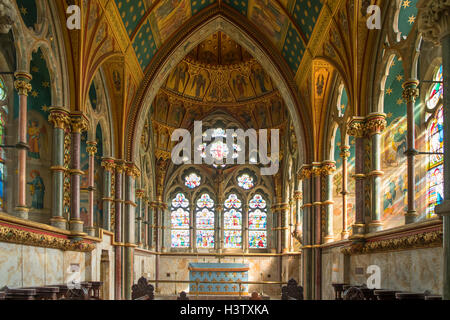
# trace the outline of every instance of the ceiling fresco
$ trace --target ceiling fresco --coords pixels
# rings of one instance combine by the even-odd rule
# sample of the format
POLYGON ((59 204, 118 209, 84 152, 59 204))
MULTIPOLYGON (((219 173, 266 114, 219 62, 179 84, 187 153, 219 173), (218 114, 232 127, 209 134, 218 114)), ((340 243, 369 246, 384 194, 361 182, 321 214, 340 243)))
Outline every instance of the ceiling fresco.
MULTIPOLYGON (((259 28, 261 33, 265 35, 278 49, 295 74, 297 71, 323 6, 323 0, 284 0, 280 1, 266 0, 222 0, 221 5, 230 7, 237 13, 248 19, 249 23, 259 28)), ((114 0, 118 11, 131 42, 142 70, 144 71, 159 48, 188 21, 208 7, 219 4, 219 0, 169 0, 165 1, 151 0, 114 0)))

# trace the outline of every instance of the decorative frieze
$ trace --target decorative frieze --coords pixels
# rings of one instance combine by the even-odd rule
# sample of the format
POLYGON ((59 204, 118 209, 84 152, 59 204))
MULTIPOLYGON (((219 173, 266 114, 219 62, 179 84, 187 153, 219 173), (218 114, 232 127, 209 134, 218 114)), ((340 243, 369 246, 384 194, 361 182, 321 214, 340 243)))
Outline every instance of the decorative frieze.
POLYGON ((95 249, 95 245, 84 241, 72 241, 69 239, 54 236, 47 234, 37 233, 25 230, 18 229, 6 226, 0 226, 0 241, 18 244, 41 247, 57 249, 67 251, 89 252, 95 249))
POLYGON ((342 248, 341 251, 344 254, 349 255, 366 254, 378 252, 395 251, 411 249, 435 247, 442 246, 443 234, 442 230, 435 230, 437 231, 425 232, 406 236, 397 238, 387 239, 372 241, 368 241, 364 243, 355 243, 350 246, 342 248))

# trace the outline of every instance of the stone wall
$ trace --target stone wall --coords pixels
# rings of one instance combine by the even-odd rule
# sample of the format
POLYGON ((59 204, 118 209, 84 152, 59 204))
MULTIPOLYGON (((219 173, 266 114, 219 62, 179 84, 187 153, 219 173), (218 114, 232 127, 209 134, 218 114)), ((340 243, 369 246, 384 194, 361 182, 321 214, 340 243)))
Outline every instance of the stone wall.
POLYGON ((7 286, 10 288, 14 288, 60 284, 66 283, 71 278, 71 266, 79 266, 81 281, 85 281, 85 253, 77 252, 63 251, 55 249, 44 248, 0 242, 0 288, 7 286))
POLYGON ((442 268, 443 264, 442 255, 442 247, 417 249, 346 256, 340 252, 341 246, 323 248, 322 255, 322 299, 328 300, 334 298, 334 291, 331 284, 336 282, 339 283, 347 283, 361 285, 367 283, 367 280, 370 275, 365 273, 370 265, 376 265, 380 267, 381 275, 381 287, 387 289, 393 289, 410 292, 423 292, 428 290, 435 294, 442 294, 442 268))

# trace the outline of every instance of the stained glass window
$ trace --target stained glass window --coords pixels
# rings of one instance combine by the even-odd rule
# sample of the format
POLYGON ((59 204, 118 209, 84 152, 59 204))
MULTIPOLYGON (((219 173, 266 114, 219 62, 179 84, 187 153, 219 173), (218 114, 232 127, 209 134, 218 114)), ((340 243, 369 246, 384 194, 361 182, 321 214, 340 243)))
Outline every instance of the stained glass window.
MULTIPOLYGON (((0 211, 4 209, 4 195, 6 173, 5 160, 5 152, 3 148, 0 148, 0 211)), ((6 134, 6 127, 8 111, 7 105, 0 108, 0 144, 5 146, 6 142, 5 140, 6 134)), ((3 79, 0 78, 0 101, 4 101, 7 97, 7 93, 5 85, 3 79)))
POLYGON ((195 189, 196 187, 200 186, 201 182, 201 177, 194 173, 192 173, 185 177, 185 186, 191 189, 195 189))
POLYGON ((236 194, 230 194, 226 200, 224 204, 225 208, 224 217, 224 248, 241 248, 242 244, 242 202, 236 194))
POLYGON ((443 80, 443 76, 442 72, 443 70, 442 65, 437 72, 434 78, 434 81, 438 81, 440 82, 434 84, 430 91, 429 97, 427 101, 427 106, 430 110, 436 107, 441 99, 443 98, 443 83, 441 83, 443 80))
MULTIPOLYGON (((227 145, 226 140, 227 135, 225 130, 221 128, 213 129, 212 138, 212 143, 210 147, 210 155, 214 161, 213 166, 217 168, 222 166, 222 168, 226 166, 225 162, 228 155, 230 151, 227 145)), ((208 144, 203 142, 197 149, 197 151, 201 152, 201 157, 206 159, 207 154, 207 150, 208 144)), ((239 145, 233 142, 233 159, 238 158, 238 152, 242 150, 239 145)), ((206 134, 203 135, 206 136, 206 134)))
POLYGON ((239 176, 237 180, 238 180, 238 185, 242 188, 246 190, 252 189, 254 186, 254 180, 251 176, 247 174, 242 174, 244 175, 239 176))
POLYGON ((263 248, 267 248, 267 204, 263 197, 259 194, 257 194, 249 201, 249 248, 257 248, 261 249, 263 248))
POLYGON ((214 200, 207 194, 203 194, 197 202, 196 215, 196 225, 197 229, 196 238, 197 248, 214 248, 214 221, 215 217, 214 210, 214 200))
POLYGON ((4 101, 5 100, 7 96, 6 89, 3 79, 0 78, 0 101, 4 101))
MULTIPOLYGON (((429 152, 434 153, 444 153, 443 141, 444 140, 443 123, 443 106, 441 105, 443 94, 443 87, 442 83, 435 83, 430 91, 429 98, 427 101, 427 105, 430 110, 437 108, 434 119, 432 118, 429 125, 427 147, 429 152)), ((427 204, 427 217, 433 217, 435 214, 435 206, 441 204, 443 200, 443 169, 443 156, 440 154, 430 154, 429 159, 427 177, 427 204)), ((436 81, 443 81, 442 66, 436 73, 434 79, 436 81)))
POLYGON ((188 248, 190 245, 190 227, 189 212, 187 208, 189 207, 189 201, 183 193, 178 193, 172 201, 171 212, 171 248, 188 248))

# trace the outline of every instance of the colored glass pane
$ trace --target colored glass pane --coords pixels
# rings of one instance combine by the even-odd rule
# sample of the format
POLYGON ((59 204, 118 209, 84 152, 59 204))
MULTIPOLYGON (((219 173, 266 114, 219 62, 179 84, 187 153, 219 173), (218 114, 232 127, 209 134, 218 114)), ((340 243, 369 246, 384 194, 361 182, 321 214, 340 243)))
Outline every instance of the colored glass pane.
POLYGON ((212 208, 214 205, 214 200, 212 200, 208 194, 204 194, 198 199, 197 204, 197 206, 200 208, 212 208))
POLYGON ((224 228, 227 229, 235 229, 239 230, 242 229, 242 213, 234 209, 225 212, 224 215, 224 228))
POLYGON ((224 233, 224 248, 239 248, 241 247, 242 239, 242 233, 241 231, 237 231, 225 230, 224 233))
POLYGON ((178 208, 180 207, 185 208, 189 206, 189 200, 187 200, 184 194, 180 193, 175 196, 175 197, 172 201, 172 205, 174 208, 178 208))
MULTIPOLYGON (((200 144, 197 149, 201 154, 201 158, 206 158, 208 146, 210 155, 214 161, 213 166, 217 168, 218 166, 223 167, 227 166, 224 163, 230 152, 226 140, 227 135, 225 129, 218 128, 213 130, 212 137, 213 141, 209 147, 207 143, 200 144)), ((233 159, 238 158, 238 152, 242 150, 239 145, 233 142, 233 159)), ((205 134, 202 136, 206 136, 206 132, 205 134)), ((233 140, 235 137, 233 134, 233 140)))
POLYGON ((175 211, 172 211, 171 216, 171 220, 172 228, 189 228, 189 212, 181 208, 180 208, 175 211))
POLYGON ((261 248, 267 248, 267 232, 265 231, 249 231, 249 247, 252 248, 256 249, 261 248))
POLYGON ((238 178, 238 185, 242 188, 246 190, 248 190, 254 187, 254 182, 252 176, 251 178, 248 174, 244 174, 239 177, 238 178))
POLYGON ((434 81, 438 81, 441 83, 435 83, 431 89, 428 100, 427 101, 427 106, 430 110, 431 109, 435 108, 439 102, 443 97, 443 77, 442 70, 443 72, 443 68, 442 65, 434 77, 434 81))
POLYGON ((233 208, 237 209, 241 208, 242 204, 242 203, 238 198, 236 194, 231 194, 225 202, 225 207, 228 209, 233 208))
POLYGON ((205 208, 200 211, 198 211, 196 215, 196 219, 197 229, 214 229, 214 212, 211 211, 205 208))
POLYGON ((261 195, 257 194, 250 201, 249 205, 251 209, 259 208, 261 209, 265 209, 267 205, 266 201, 265 201, 261 195))
POLYGON ((214 230, 200 230, 202 231, 197 231, 197 247, 200 248, 214 248, 214 230))
POLYGON ((191 189, 195 189, 196 187, 200 186, 201 182, 201 177, 194 173, 191 173, 191 174, 185 177, 185 186, 191 189))
POLYGON ((0 78, 0 101, 1 101, 5 100, 7 96, 6 91, 6 89, 3 79, 0 78))
POLYGON ((187 248, 189 247, 190 239, 190 231, 188 230, 172 230, 171 235, 172 247, 175 248, 187 248))
POLYGON ((249 229, 256 229, 260 230, 261 229, 265 230, 267 225, 267 214, 264 212, 258 209, 255 210, 250 212, 249 215, 249 229))

